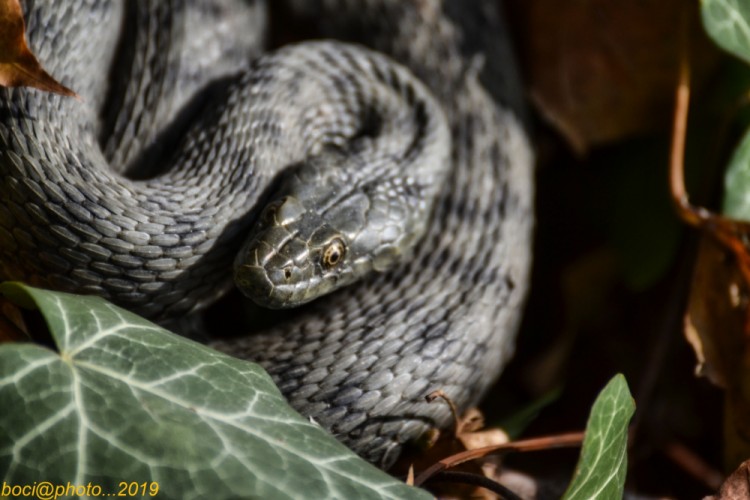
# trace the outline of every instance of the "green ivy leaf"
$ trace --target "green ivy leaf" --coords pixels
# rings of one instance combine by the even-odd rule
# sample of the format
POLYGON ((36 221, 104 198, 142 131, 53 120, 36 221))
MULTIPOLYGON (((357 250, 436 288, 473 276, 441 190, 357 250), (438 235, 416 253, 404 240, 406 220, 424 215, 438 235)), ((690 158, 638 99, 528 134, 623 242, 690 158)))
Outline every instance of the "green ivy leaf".
MULTIPOLYGON (((704 28, 717 45, 736 56, 745 62, 750 64, 750 3, 744 0, 701 0, 701 9, 704 28)), ((722 213, 727 216, 739 220, 750 221, 750 132, 748 132, 735 150, 727 168, 724 178, 725 188, 722 209, 722 213)))
POLYGON ((587 425, 583 446, 574 476, 563 498, 567 500, 582 499, 588 500, 605 499, 622 499, 627 465, 628 424, 635 410, 635 406, 625 378, 621 374, 614 377, 601 392, 593 405, 587 425))
POLYGON ((701 9, 703 24, 710 37, 722 48, 749 63, 750 63, 750 4, 745 0, 701 0, 701 9))
POLYGON ((117 493, 119 482, 158 482, 158 498, 431 498, 426 492, 405 485, 359 458, 317 425, 305 419, 289 407, 270 378, 259 366, 224 355, 171 333, 99 298, 50 292, 12 283, 0 284, 0 293, 22 306, 38 308, 48 324, 55 350, 35 344, 0 344, 0 467, 7 485, 48 481, 54 484, 92 484, 101 486, 104 493, 117 493))
POLYGON ((724 194, 722 206, 722 213, 727 216, 739 220, 750 221, 750 131, 748 131, 743 138, 735 150, 729 162, 724 178, 724 194))

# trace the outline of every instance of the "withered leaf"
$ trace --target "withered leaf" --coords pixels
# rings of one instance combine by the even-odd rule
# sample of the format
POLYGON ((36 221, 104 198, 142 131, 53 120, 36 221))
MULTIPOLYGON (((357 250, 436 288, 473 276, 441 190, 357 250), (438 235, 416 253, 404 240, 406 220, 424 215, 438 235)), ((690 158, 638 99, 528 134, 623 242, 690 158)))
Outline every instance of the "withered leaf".
POLYGON ((28 47, 25 36, 25 26, 22 9, 19 0, 0 0, 0 86, 15 87, 21 86, 32 87, 45 91, 72 97, 78 97, 76 93, 58 82, 44 70, 28 47))
MULTIPOLYGON (((686 3, 681 0, 666 0, 659 2, 615 2, 608 0, 572 0, 562 4, 557 0, 512 0, 511 12, 522 52, 520 60, 524 63, 532 99, 542 114, 565 138, 577 153, 584 153, 591 147, 662 127, 668 123, 680 43, 679 15, 686 3)), ((714 68, 718 60, 718 53, 704 35, 698 22, 692 22, 690 31, 691 57, 696 81, 703 80, 714 68)), ((693 13, 697 20, 697 1, 693 13)))
POLYGON ((695 352, 698 362, 696 373, 707 378, 716 385, 725 388, 731 385, 732 376, 738 365, 743 347, 742 331, 745 312, 741 298, 742 280, 731 254, 722 247, 711 237, 707 235, 703 238, 695 267, 685 323, 685 335, 695 352))
MULTIPOLYGON (((453 432, 447 431, 442 432, 437 429, 432 429, 427 439, 423 443, 421 449, 405 454, 390 471, 396 474, 404 473, 412 477, 416 474, 423 473, 437 463, 447 460, 451 457, 466 451, 488 446, 508 444, 509 437, 501 429, 492 429, 482 430, 484 426, 484 415, 477 409, 473 407, 460 416, 456 413, 457 409, 451 399, 440 389, 427 396, 427 400, 436 404, 448 404, 455 419, 453 432)), ((472 484, 437 482, 429 487, 440 498, 471 498, 481 500, 494 500, 498 498, 495 493, 472 484)), ((493 468, 485 470, 480 462, 466 461, 451 469, 477 476, 492 477, 497 471, 493 468)))
POLYGON ((704 235, 695 267, 685 322, 685 336, 692 346, 698 360, 697 373, 708 378, 715 384, 725 389, 724 456, 725 465, 731 467, 750 456, 750 304, 747 299, 750 288, 750 223, 713 212, 690 202, 684 180, 684 154, 690 94, 689 66, 683 52, 680 64, 680 79, 677 87, 670 160, 670 188, 672 200, 677 213, 685 222, 702 230, 704 235))
POLYGON ((504 430, 497 428, 484 429, 484 416, 478 408, 470 408, 459 419, 457 428, 459 429, 455 437, 461 442, 465 450, 472 450, 489 446, 499 445, 509 443, 510 439, 508 435, 504 430))
POLYGON ((750 460, 742 463, 725 481, 716 495, 708 496, 703 500, 737 500, 750 498, 750 460))
POLYGON ((685 335, 695 351, 698 363, 696 371, 698 375, 707 377, 711 382, 725 389, 725 438, 724 455, 726 464, 733 465, 750 456, 750 365, 750 340, 747 336, 748 326, 748 285, 739 268, 735 255, 707 234, 703 239, 696 264, 685 323, 685 335))

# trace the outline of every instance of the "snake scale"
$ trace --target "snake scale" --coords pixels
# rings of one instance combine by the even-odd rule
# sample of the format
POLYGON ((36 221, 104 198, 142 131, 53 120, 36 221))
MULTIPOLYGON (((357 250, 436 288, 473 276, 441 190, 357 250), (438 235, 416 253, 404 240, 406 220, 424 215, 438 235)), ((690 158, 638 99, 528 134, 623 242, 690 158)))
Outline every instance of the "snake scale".
POLYGON ((257 334, 212 341, 214 348, 263 364, 295 408, 319 422, 366 459, 386 468, 396 459, 403 445, 433 425, 446 425, 451 418, 445 405, 427 405, 424 395, 440 387, 462 408, 478 402, 511 354, 528 281, 533 213, 533 157, 523 123, 519 86, 501 18, 492 0, 307 0, 275 2, 273 7, 327 41, 294 43, 266 53, 268 6, 259 1, 221 0, 23 2, 29 44, 49 73, 82 96, 80 101, 25 88, 0 90, 0 277, 63 290, 98 294, 160 323, 204 309, 230 288, 233 274, 242 289, 262 305, 284 307, 326 295, 284 315, 284 320, 257 334))

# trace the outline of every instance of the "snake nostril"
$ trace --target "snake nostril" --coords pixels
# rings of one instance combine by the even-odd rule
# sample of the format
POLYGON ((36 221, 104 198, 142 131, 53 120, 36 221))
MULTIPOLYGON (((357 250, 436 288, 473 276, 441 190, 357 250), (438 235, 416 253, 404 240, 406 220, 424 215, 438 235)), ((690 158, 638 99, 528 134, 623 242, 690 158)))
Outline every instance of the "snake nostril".
POLYGON ((292 275, 292 270, 291 266, 286 266, 283 270, 284 276, 287 281, 288 281, 291 279, 292 275))
POLYGON ((278 206, 272 204, 266 207, 261 216, 261 221, 268 225, 272 225, 275 223, 278 206))

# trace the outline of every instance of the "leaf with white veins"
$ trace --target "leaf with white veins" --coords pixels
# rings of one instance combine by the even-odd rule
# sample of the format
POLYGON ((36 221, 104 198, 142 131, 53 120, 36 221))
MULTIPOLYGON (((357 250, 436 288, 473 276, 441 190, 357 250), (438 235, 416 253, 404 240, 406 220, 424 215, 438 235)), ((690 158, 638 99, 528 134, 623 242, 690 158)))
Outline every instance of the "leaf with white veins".
POLYGON ((716 43, 725 50, 750 63, 750 4, 745 0, 701 0, 701 9, 703 24, 707 32, 716 43))
POLYGON ((105 493, 117 493, 119 482, 159 482, 159 498, 430 498, 426 492, 407 486, 359 458, 322 429, 299 415, 288 405, 268 375, 257 365, 230 357, 173 334, 102 299, 45 291, 13 283, 0 284, 0 294, 25 307, 39 309, 47 322, 56 351, 40 345, 16 343, 0 345, 0 466, 7 484, 31 484, 35 481, 100 485, 105 493))
POLYGON ((592 407, 586 429, 586 433, 581 453, 574 477, 563 498, 567 500, 622 499, 627 465, 628 424, 636 408, 623 375, 619 374, 613 378, 601 392, 592 407))

